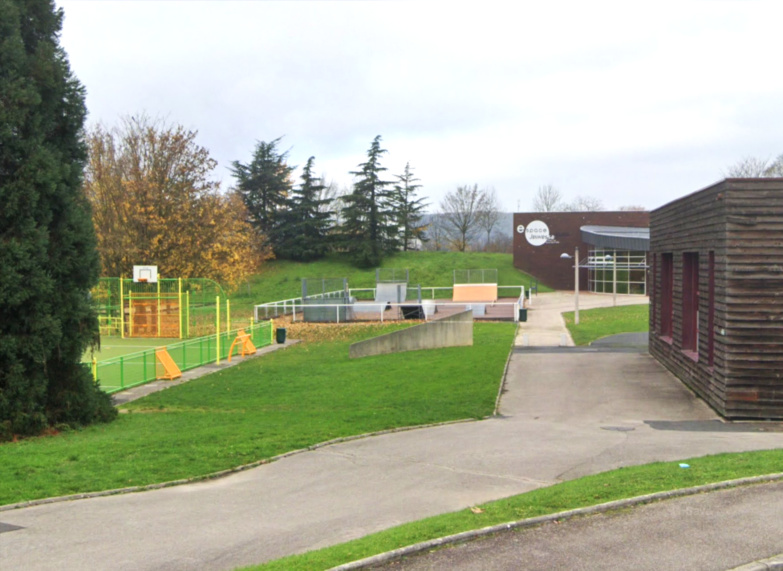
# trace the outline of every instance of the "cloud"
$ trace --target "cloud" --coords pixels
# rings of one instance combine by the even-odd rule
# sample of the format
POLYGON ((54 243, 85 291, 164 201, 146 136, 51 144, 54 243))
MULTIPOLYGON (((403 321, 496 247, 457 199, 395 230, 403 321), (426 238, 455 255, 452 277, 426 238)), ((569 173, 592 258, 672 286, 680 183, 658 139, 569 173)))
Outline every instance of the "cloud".
POLYGON ((773 156, 780 153, 782 77, 778 72, 778 27, 783 11, 780 2, 588 2, 508 3, 370 2, 164 2, 62 0, 66 16, 62 40, 76 74, 87 87, 90 119, 113 123, 119 115, 147 111, 199 131, 199 140, 220 163, 217 175, 230 184, 227 167, 234 160, 248 161, 256 141, 283 137, 294 164, 301 165, 314 154, 317 168, 347 185, 375 135, 382 134, 390 173, 400 172, 409 160, 434 203, 459 184, 493 185, 508 209, 530 201, 539 184, 559 184, 566 195, 598 195, 607 205, 633 203, 653 207, 715 181, 727 165, 746 155, 773 156))

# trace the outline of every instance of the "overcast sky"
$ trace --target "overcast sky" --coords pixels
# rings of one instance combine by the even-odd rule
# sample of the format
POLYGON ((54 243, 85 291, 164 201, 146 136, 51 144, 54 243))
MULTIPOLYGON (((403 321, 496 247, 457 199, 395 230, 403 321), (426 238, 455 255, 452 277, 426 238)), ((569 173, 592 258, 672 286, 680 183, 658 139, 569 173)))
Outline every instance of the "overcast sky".
POLYGON ((466 183, 495 188, 505 211, 528 211, 538 186, 552 183, 570 200, 579 195, 601 198, 607 210, 630 204, 654 208, 720 180, 729 166, 747 155, 768 159, 783 153, 783 85, 780 32, 783 4, 780 0, 637 2, 459 2, 375 1, 328 2, 56 0, 66 13, 61 41, 76 75, 86 87, 89 121, 113 125, 121 115, 147 113, 198 131, 198 140, 220 164, 214 174, 226 187, 234 182, 228 169, 232 160, 249 161, 256 142, 280 137, 293 165, 303 166, 309 156, 315 156, 316 171, 347 186, 375 136, 381 135, 389 175, 400 174, 408 161, 423 185, 421 193, 436 205, 446 193, 466 183))

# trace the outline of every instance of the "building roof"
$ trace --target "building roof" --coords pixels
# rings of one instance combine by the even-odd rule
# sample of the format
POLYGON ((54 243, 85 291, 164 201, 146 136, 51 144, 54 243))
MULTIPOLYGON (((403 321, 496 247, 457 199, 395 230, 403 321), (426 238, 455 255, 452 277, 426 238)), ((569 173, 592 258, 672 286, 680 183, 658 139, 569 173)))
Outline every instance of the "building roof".
POLYGON ((580 229, 583 242, 596 246, 618 250, 649 251, 650 235, 650 228, 638 227, 591 226, 582 226, 580 229))

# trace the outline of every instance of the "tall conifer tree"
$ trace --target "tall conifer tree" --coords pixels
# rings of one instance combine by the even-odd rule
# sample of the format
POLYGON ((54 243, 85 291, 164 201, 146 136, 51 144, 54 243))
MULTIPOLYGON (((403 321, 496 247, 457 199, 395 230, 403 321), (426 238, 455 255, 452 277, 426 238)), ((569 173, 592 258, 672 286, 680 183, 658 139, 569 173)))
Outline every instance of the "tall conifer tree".
POLYGON ((359 170, 351 172, 356 178, 352 192, 344 197, 343 220, 343 239, 344 247, 353 263, 360 267, 379 266, 384 256, 395 251, 400 243, 392 209, 390 193, 387 188, 391 183, 380 178, 387 169, 380 164, 381 155, 388 152, 380 147, 380 134, 373 141, 367 155, 367 161, 359 165, 359 170))
POLYGON ((98 339, 97 319, 90 305, 89 290, 98 282, 99 262, 89 207, 81 188, 86 152, 82 131, 86 114, 83 88, 70 70, 66 54, 58 44, 63 16, 51 0, 0 0, 0 440, 19 434, 36 434, 49 425, 60 423, 76 425, 113 418, 116 413, 108 396, 94 383, 89 368, 80 363, 84 350, 98 339))
POLYGON ((276 254, 280 246, 281 216, 285 211, 292 187, 291 174, 296 168, 287 164, 288 152, 279 152, 278 147, 281 137, 270 142, 258 141, 251 161, 247 165, 235 160, 232 164, 231 172, 237 180, 237 191, 242 197, 250 216, 250 221, 268 240, 276 254))
POLYGON ((328 235, 330 228, 331 213, 326 207, 332 200, 319 198, 326 187, 321 178, 316 177, 313 173, 314 157, 310 157, 303 170, 299 187, 294 188, 285 213, 281 217, 278 257, 300 261, 312 261, 323 257, 329 251, 328 235))
POLYGON ((424 198, 416 198, 416 194, 421 187, 420 179, 416 178, 407 162, 402 175, 395 175, 397 179, 392 196, 392 207, 398 228, 403 252, 409 250, 417 239, 422 242, 426 241, 425 232, 427 225, 422 223, 423 211, 427 205, 424 198))

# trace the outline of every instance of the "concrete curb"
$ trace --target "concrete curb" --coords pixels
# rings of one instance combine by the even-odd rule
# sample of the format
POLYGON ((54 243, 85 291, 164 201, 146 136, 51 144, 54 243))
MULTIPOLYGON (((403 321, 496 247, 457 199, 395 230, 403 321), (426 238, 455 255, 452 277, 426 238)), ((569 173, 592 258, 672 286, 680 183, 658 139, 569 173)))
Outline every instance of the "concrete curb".
POLYGON ((44 498, 11 504, 0 505, 0 512, 36 506, 69 501, 148 491, 217 479, 277 461, 295 455, 315 450, 332 445, 382 435, 463 423, 478 422, 474 419, 462 419, 446 422, 397 428, 332 439, 304 448, 287 452, 273 457, 209 474, 166 482, 153 484, 77 494, 44 498))
POLYGON ((497 394, 494 408, 492 416, 498 416, 502 395, 505 389, 508 372, 512 355, 514 354, 515 342, 520 329, 518 321, 517 323, 512 342, 507 358, 497 394))
POLYGON ((767 559, 757 561, 728 570, 729 571, 783 571, 783 553, 767 559))
MULTIPOLYGON (((682 497, 741 486, 765 483, 783 480, 783 473, 744 478, 693 487, 650 494, 547 515, 492 526, 460 533, 430 540, 334 567, 328 571, 349 571, 389 562, 402 557, 417 554, 438 547, 461 542, 514 529, 522 529, 581 516, 593 515, 668 499, 682 497)), ((749 564, 731 571, 750 571, 783 570, 783 558, 777 556, 770 559, 749 564)))

